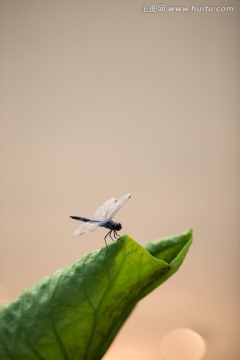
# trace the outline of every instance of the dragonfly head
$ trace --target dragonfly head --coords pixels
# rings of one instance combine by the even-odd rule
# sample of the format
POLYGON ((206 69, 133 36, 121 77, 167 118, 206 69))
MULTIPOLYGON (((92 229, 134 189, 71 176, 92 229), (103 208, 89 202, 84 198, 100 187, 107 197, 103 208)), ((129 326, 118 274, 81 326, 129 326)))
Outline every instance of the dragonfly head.
POLYGON ((120 231, 122 229, 122 225, 119 223, 115 223, 115 226, 114 227, 116 231, 120 231))

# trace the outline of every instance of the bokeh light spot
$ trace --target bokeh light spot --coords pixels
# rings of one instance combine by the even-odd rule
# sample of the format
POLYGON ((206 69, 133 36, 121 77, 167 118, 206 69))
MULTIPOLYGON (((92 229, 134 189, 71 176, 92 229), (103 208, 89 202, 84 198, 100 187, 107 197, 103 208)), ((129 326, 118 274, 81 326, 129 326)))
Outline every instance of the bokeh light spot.
POLYGON ((184 328, 180 328, 172 331, 167 334, 163 339, 161 343, 161 353, 165 360, 198 360, 202 359, 206 351, 206 345, 204 339, 197 333, 190 329, 184 328))

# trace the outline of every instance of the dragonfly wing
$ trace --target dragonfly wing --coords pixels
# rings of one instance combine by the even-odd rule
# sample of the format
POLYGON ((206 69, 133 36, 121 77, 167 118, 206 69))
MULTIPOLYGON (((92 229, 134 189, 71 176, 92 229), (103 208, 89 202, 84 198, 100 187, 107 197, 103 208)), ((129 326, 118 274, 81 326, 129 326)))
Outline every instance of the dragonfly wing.
POLYGON ((87 222, 81 223, 81 224, 73 233, 73 235, 77 236, 78 235, 82 235, 83 233, 87 233, 95 230, 103 224, 104 223, 100 221, 98 222, 87 222))
POLYGON ((131 196, 131 194, 129 193, 127 193, 110 205, 107 211, 106 217, 108 220, 113 218, 115 214, 116 214, 123 205, 131 196))
POLYGON ((117 202, 117 199, 113 198, 112 198, 108 200, 97 209, 94 214, 93 217, 94 220, 103 221, 107 221, 108 219, 108 217, 107 217, 109 209, 117 202))

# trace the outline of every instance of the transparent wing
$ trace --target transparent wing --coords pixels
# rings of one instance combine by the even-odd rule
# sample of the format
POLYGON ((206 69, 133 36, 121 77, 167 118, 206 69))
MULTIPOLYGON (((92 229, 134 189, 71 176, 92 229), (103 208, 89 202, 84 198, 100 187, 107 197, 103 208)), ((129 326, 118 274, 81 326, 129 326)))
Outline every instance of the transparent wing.
POLYGON ((131 196, 131 195, 132 194, 128 193, 124 195, 118 200, 117 200, 111 204, 109 206, 106 213, 106 219, 111 220, 114 216, 124 204, 131 196))
POLYGON ((127 193, 118 200, 116 198, 112 198, 108 200, 96 210, 93 216, 93 219, 96 220, 102 221, 104 222, 110 220, 117 212, 123 205, 131 196, 131 194, 129 193, 127 193))
POLYGON ((93 217, 94 220, 103 221, 104 221, 108 220, 107 213, 108 215, 109 208, 110 208, 118 201, 116 200, 118 199, 112 198, 108 200, 97 209, 94 214, 93 217))
POLYGON ((83 233, 87 233, 95 230, 103 224, 105 222, 98 221, 100 222, 87 222, 81 223, 78 227, 73 233, 73 235, 77 236, 78 235, 82 235, 83 233))

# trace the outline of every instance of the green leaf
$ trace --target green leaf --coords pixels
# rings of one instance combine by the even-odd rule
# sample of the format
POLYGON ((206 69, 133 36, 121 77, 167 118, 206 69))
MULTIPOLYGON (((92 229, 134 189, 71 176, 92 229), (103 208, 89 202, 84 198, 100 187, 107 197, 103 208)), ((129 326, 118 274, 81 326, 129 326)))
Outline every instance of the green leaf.
POLYGON ((18 298, 10 303, 0 307, 0 360, 31 360, 40 359, 49 360, 53 359, 60 360, 64 359, 93 360, 101 359, 125 320, 133 309, 136 303, 169 277, 177 270, 183 261, 193 238, 190 231, 176 237, 146 244, 145 248, 126 235, 120 238, 109 246, 109 251, 105 248, 88 254, 78 261, 66 268, 55 272, 24 291, 18 298))

